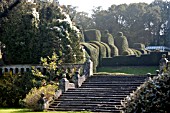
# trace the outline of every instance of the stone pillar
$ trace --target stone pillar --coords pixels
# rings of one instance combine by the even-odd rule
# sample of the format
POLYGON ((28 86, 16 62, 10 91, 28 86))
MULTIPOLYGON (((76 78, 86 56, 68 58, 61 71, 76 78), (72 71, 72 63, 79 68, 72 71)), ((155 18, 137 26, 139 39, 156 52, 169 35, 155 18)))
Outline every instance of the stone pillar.
POLYGON ((78 71, 76 72, 75 73, 72 79, 74 83, 76 88, 80 87, 81 85, 80 80, 79 82, 80 76, 78 71))
POLYGON ((88 69, 89 73, 88 71, 88 76, 92 76, 93 74, 93 63, 90 59, 89 57, 86 62, 89 70, 88 69))
POLYGON ((68 90, 69 86, 69 82, 66 77, 66 76, 65 72, 62 76, 63 77, 59 82, 59 89, 63 90, 62 91, 62 92, 66 92, 68 90))

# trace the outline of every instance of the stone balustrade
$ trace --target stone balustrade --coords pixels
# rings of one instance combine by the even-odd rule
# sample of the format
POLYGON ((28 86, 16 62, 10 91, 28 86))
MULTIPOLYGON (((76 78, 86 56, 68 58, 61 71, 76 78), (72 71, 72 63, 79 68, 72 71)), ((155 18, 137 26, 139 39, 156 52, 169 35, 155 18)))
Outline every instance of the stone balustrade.
MULTIPOLYGON (((42 66, 38 65, 24 64, 20 64, 18 65, 6 65, 0 66, 0 76, 4 74, 5 73, 7 73, 11 72, 13 74, 22 73, 31 71, 33 65, 35 68, 36 69, 37 69, 43 73, 46 73, 46 68, 42 66)), ((80 71, 80 68, 83 68, 84 73, 92 75, 92 71, 94 70, 88 71, 91 67, 92 69, 92 65, 93 65, 92 63, 89 67, 87 66, 86 65, 91 62, 89 60, 87 63, 83 64, 63 64, 63 65, 58 67, 58 68, 62 68, 65 69, 70 68, 70 69, 74 68, 78 69, 75 71, 80 71)))
POLYGON ((0 75, 4 74, 6 72, 12 72, 14 74, 28 72, 31 70, 32 66, 34 66, 34 67, 42 72, 45 72, 46 70, 43 66, 35 65, 27 64, 23 64, 25 65, 8 65, 0 66, 0 75))

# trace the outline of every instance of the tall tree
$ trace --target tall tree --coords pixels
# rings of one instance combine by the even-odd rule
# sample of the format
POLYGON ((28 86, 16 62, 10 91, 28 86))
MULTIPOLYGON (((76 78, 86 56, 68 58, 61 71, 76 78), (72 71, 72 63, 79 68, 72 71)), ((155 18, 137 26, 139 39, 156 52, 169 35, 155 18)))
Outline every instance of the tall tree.
POLYGON ((38 63, 40 59, 40 57, 44 57, 53 53, 53 51, 57 52, 63 60, 65 62, 75 62, 81 59, 81 48, 79 43, 80 41, 81 36, 79 31, 70 18, 66 13, 62 12, 62 9, 56 4, 50 3, 38 2, 37 4, 33 4, 22 1, 22 3, 21 3, 10 12, 9 12, 8 16, 3 18, 2 25, 2 34, 0 37, 0 41, 2 41, 6 46, 6 54, 7 58, 10 63, 38 63), (40 13, 36 12, 35 7, 36 7, 39 12, 40 13))

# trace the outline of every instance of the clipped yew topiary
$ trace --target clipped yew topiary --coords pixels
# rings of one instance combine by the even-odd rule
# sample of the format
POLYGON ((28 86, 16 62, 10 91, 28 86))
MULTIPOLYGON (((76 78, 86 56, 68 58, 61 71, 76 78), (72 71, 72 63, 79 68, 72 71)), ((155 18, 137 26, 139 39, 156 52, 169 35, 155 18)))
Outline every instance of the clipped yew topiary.
POLYGON ((104 33, 102 33, 101 41, 108 44, 109 45, 114 45, 114 39, 112 35, 110 34, 108 30, 105 30, 104 33))
POLYGON ((145 48, 145 45, 141 43, 134 43, 133 48, 139 51, 143 54, 147 54, 148 53, 145 48))
POLYGON ((101 39, 101 34, 99 30, 93 29, 89 29, 91 30, 85 30, 84 33, 85 38, 85 42, 92 41, 99 41, 100 43, 101 39))
POLYGON ((139 87, 138 87, 136 91, 130 94, 130 96, 127 96, 121 103, 123 107, 123 109, 122 113, 170 113, 170 108, 169 110, 170 102, 170 74, 166 75, 162 75, 156 76, 154 78, 150 78, 139 87))
POLYGON ((96 72, 96 69, 99 63, 98 61, 99 57, 99 53, 97 49, 88 43, 81 43, 81 44, 87 52, 93 62, 93 71, 96 72))
POLYGON ((109 45, 109 46, 111 50, 111 56, 118 56, 119 54, 118 48, 114 45, 109 45))
POLYGON ((110 48, 111 50, 111 56, 118 56, 118 50, 114 43, 114 39, 112 35, 107 31, 109 30, 105 30, 103 34, 102 32, 102 37, 101 38, 102 42, 106 43, 106 45, 107 43, 110 48))
POLYGON ((124 51, 126 51, 129 47, 127 39, 123 34, 122 32, 119 32, 117 37, 115 39, 115 45, 118 49, 120 55, 122 55, 124 51))
POLYGON ((99 42, 104 45, 106 49, 106 57, 111 57, 111 50, 109 46, 105 43, 103 42, 99 42))
POLYGON ((101 66, 102 57, 103 58, 107 57, 106 56, 106 49, 104 45, 97 41, 92 41, 89 43, 92 43, 97 46, 99 47, 99 66, 101 66))
POLYGON ((141 43, 134 43, 133 48, 136 49, 142 49, 140 50, 145 49, 145 45, 141 43))
POLYGON ((132 52, 133 51, 136 56, 141 56, 143 54, 141 52, 135 49, 132 49, 131 47, 132 52))

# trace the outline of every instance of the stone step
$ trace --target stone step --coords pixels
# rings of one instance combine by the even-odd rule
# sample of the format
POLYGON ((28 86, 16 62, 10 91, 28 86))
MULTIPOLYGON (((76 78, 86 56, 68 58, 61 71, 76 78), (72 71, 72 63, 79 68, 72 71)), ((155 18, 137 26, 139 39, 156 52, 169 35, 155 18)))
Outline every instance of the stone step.
MULTIPOLYGON (((91 96, 96 95, 100 95, 102 94, 95 93, 83 94, 85 93, 80 93, 76 94, 78 93, 74 93, 70 94, 72 93, 69 93, 65 94, 62 95, 66 96, 70 96, 68 95, 73 96, 80 96, 78 97, 83 96, 91 96)), ((118 93, 120 92, 116 92, 111 94, 109 93, 103 93, 103 95, 118 95, 116 96, 123 95, 125 97, 131 93, 132 92, 124 92, 118 93)))
POLYGON ((70 89, 66 92, 65 92, 57 99, 50 105, 49 111, 88 111, 102 113, 106 112, 107 113, 120 113, 120 109, 118 109, 114 106, 120 107, 121 105, 121 100, 122 100, 145 81, 146 77, 147 76, 102 76, 98 75, 100 76, 92 76, 87 79, 82 85, 81 87, 74 89, 70 89))
POLYGON ((71 96, 67 95, 63 95, 59 97, 62 98, 121 98, 126 96, 124 95, 111 95, 113 94, 108 95, 100 94, 101 95, 97 94, 99 95, 95 94, 91 95, 93 94, 89 95, 69 95, 71 96))
POLYGON ((89 82, 90 81, 86 81, 82 84, 84 85, 85 84, 142 84, 144 82, 140 82, 132 81, 133 82, 125 81, 111 81, 107 82, 103 81, 104 82, 98 82, 94 81, 93 83, 93 81, 89 82))
POLYGON ((122 98, 103 98, 105 97, 101 98, 103 97, 99 98, 94 98, 96 97, 92 98, 59 98, 58 101, 99 101, 112 102, 120 102, 121 99, 124 99, 122 98))
POLYGON ((81 108, 83 109, 77 108, 66 108, 62 107, 64 108, 50 108, 47 110, 52 111, 74 111, 72 112, 77 111, 88 111, 100 113, 110 113, 108 112, 113 113, 120 113, 120 110, 116 109, 109 110, 105 109, 101 109, 95 108, 97 109, 93 109, 89 108, 91 109, 85 108, 81 108))
POLYGON ((94 111, 96 109, 103 110, 101 109, 106 110, 116 110, 118 109, 114 106, 108 107, 110 106, 103 106, 97 105, 99 106, 95 105, 96 106, 92 105, 80 106, 73 106, 75 105, 71 106, 73 105, 67 105, 69 106, 65 105, 66 106, 53 106, 49 108, 53 108, 60 109, 58 108, 62 109, 62 108, 66 109, 70 109, 71 112, 73 108, 74 110, 75 108, 78 109, 84 109, 86 112, 86 110, 89 111, 94 111))
POLYGON ((94 107, 98 106, 103 107, 110 107, 114 108, 116 106, 120 106, 120 102, 113 102, 107 103, 109 102, 105 103, 107 102, 104 103, 98 102, 95 103, 94 101, 90 102, 91 101, 87 102, 88 101, 81 103, 83 102, 79 102, 75 101, 77 102, 57 102, 50 105, 50 108, 54 108, 60 106, 60 107, 63 106, 72 106, 76 107, 83 106, 89 106, 94 107))
POLYGON ((81 92, 88 93, 91 92, 93 93, 104 92, 112 93, 117 92, 115 93, 121 92, 119 93, 124 92, 132 92, 132 91, 137 89, 135 88, 114 88, 116 89, 112 88, 102 88, 104 89, 100 88, 96 89, 98 88, 92 88, 88 89, 88 86, 85 90, 85 88, 81 89, 83 88, 79 89, 75 89, 74 91, 67 91, 70 92, 74 93, 81 92))
POLYGON ((139 86, 140 85, 134 84, 135 85, 131 84, 126 84, 120 85, 122 84, 118 85, 120 84, 102 84, 104 85, 100 84, 101 85, 96 84, 93 84, 89 85, 82 85, 81 88, 89 87, 90 88, 96 88, 94 87, 99 88, 120 88, 118 87, 126 88, 131 87, 135 88, 139 86))

